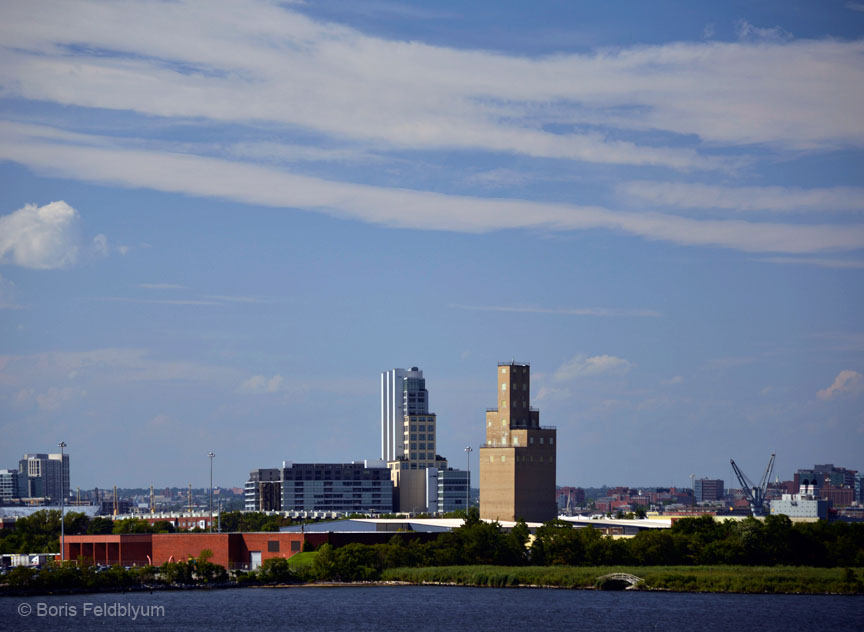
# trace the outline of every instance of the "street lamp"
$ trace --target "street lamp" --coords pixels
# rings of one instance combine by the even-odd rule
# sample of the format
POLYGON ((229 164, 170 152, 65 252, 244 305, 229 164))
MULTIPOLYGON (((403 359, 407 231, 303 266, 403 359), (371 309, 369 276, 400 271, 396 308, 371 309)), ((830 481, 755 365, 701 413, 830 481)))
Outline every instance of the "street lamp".
POLYGON ((468 515, 468 511, 470 503, 470 454, 473 450, 469 445, 465 449, 466 454, 467 466, 466 491, 466 499, 465 516, 467 521, 468 515))
POLYGON ((212 533, 212 529, 213 507, 212 503, 213 483, 213 459, 216 455, 212 452, 208 452, 208 456, 210 460, 210 477, 209 500, 209 532, 212 533))
POLYGON ((692 505, 695 510, 695 505, 696 501, 695 496, 695 485, 694 480, 695 474, 691 473, 689 476, 691 480, 692 503, 692 505))
POLYGON ((65 561, 65 549, 64 506, 64 448, 68 446, 63 440, 57 445, 61 449, 60 472, 60 496, 61 514, 60 518, 61 526, 61 563, 65 561))

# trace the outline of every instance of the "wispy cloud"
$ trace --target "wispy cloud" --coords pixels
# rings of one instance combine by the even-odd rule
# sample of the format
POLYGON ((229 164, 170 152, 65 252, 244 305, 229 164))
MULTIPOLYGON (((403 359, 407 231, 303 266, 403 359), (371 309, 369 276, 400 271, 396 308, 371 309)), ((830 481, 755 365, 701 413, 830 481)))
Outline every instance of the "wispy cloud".
POLYGON ((847 9, 858 12, 864 12, 864 3, 848 1, 843 5, 847 9))
POLYGON ((582 316, 624 316, 647 317, 661 317, 660 313, 654 310, 646 309, 611 308, 548 308, 532 306, 488 306, 452 304, 451 308, 463 310, 546 314, 582 316))
POLYGON ((809 265, 828 268, 851 269, 864 269, 864 260, 860 259, 845 259, 823 258, 797 257, 768 257, 764 258, 753 259, 756 261, 776 264, 795 265, 809 265))
POLYGON ((712 168, 723 162, 690 149, 644 145, 620 139, 620 130, 658 130, 724 144, 769 143, 799 147, 833 147, 864 142, 858 115, 864 86, 860 41, 789 39, 783 31, 740 22, 738 42, 683 42, 533 58, 372 37, 345 26, 316 20, 276 3, 260 0, 97 3, 86 0, 57 3, 33 0, 25 3, 4 3, 0 9, 0 41, 4 41, 0 80, 9 95, 66 104, 217 121, 259 121, 303 128, 340 138, 373 140, 404 149, 467 148, 613 164, 662 165, 679 169, 712 168), (599 125, 606 129, 596 133, 554 134, 543 129, 547 122, 599 125), (70 47, 70 31, 79 45, 70 47))
POLYGON ((629 372, 635 365, 629 361, 615 356, 603 355, 589 357, 585 355, 578 355, 560 366, 553 375, 553 379, 558 382, 564 382, 583 377, 591 377, 603 375, 623 375, 629 372))
POLYGON ((629 198, 645 201, 656 206, 679 208, 699 208, 738 211, 803 212, 807 211, 826 212, 849 211, 864 212, 864 187, 838 187, 805 189, 796 187, 758 186, 732 187, 692 183, 649 181, 632 181, 618 185, 617 190, 629 198))
POLYGON ((136 286, 143 289, 162 290, 182 290, 187 288, 182 285, 169 283, 140 283, 136 286))
POLYGON ((0 309, 22 309, 22 306, 17 303, 15 296, 16 292, 15 287, 15 283, 7 279, 0 275, 0 309))
MULTIPOLYGON (((0 123, 0 158, 12 160, 55 175, 131 187, 148 187, 156 190, 236 200, 253 204, 304 209, 399 228, 477 232, 519 228, 538 228, 561 231, 595 229, 612 230, 685 245, 719 246, 754 252, 803 253, 864 248, 864 225, 803 225, 733 220, 704 220, 657 213, 617 211, 597 206, 558 204, 506 198, 483 198, 347 183, 294 174, 282 169, 196 156, 141 150, 60 143, 32 136, 33 127, 0 123)), ((50 136, 50 128, 38 127, 43 137, 50 136)))

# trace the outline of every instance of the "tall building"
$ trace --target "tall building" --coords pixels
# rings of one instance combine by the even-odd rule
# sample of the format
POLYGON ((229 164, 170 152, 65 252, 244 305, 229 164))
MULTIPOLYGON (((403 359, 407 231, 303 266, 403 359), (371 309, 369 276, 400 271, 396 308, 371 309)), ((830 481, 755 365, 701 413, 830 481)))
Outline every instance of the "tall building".
POLYGON ((17 498, 19 498, 18 470, 0 469, 0 503, 5 503, 17 498))
POLYGON ((694 480, 694 492, 696 502, 713 501, 720 500, 724 497, 725 491, 723 479, 712 479, 704 478, 694 480))
POLYGON ((486 442, 479 449, 480 475, 480 517, 486 519, 512 521, 523 517, 526 521, 543 522, 557 517, 556 491, 556 428, 539 425, 539 411, 530 407, 530 365, 513 362, 498 363, 497 406, 486 410, 486 442))
POLYGON ((18 482, 22 497, 35 498, 47 498, 54 502, 59 502, 61 497, 68 498, 70 486, 69 479, 69 454, 63 454, 61 463, 61 453, 55 454, 27 454, 19 461, 18 482))
POLYGON ((416 416, 419 424, 419 417, 427 416, 429 408, 428 392, 425 387, 423 372, 416 366, 408 370, 399 368, 381 373, 381 459, 385 461, 393 461, 403 456, 407 450, 404 424, 406 415, 416 416))

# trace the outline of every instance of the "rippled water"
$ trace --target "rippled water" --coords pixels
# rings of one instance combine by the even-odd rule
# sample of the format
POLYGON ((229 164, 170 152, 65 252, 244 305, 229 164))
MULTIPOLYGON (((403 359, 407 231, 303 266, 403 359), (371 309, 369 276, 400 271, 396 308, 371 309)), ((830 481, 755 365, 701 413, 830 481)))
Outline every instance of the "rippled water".
POLYGON ((832 630, 864 630, 864 597, 836 596, 750 595, 675 593, 573 591, 569 590, 396 586, 356 587, 304 587, 273 589, 259 588, 142 593, 116 593, 22 598, 0 597, 0 630, 84 629, 213 630, 301 630, 309 632, 337 630, 363 631, 475 630, 502 632, 513 630, 696 630, 707 632, 726 630, 832 630))

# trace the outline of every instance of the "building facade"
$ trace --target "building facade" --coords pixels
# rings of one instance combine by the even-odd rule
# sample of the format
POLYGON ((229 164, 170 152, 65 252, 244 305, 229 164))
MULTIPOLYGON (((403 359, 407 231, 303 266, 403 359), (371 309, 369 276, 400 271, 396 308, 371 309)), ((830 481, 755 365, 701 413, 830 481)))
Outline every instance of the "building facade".
POLYGON ((720 479, 712 479, 704 478, 694 480, 694 492, 696 502, 716 501, 721 500, 725 494, 724 480, 720 479))
MULTIPOLYGON (((405 428, 406 416, 418 416, 414 423, 421 424, 420 417, 425 417, 429 409, 428 393, 422 371, 417 366, 407 369, 397 368, 381 373, 381 459, 387 462, 396 460, 404 456, 407 449, 405 442, 405 428)), ((423 419, 422 424, 428 423, 423 419)))
POLYGON ((480 517, 485 519, 513 521, 522 518, 527 521, 542 522, 554 519, 557 515, 556 490, 556 428, 539 426, 539 412, 530 406, 530 365, 512 362, 498 364, 497 396, 498 406, 486 410, 486 442, 479 448, 480 492, 480 517))
POLYGON ((61 497, 68 498, 70 486, 69 479, 69 454, 63 454, 61 459, 61 454, 43 454, 27 454, 19 461, 18 478, 19 495, 23 498, 45 498, 53 502, 59 502, 61 497))
POLYGON ((437 477, 437 513, 444 513, 465 510, 469 503, 470 473, 464 470, 448 469, 438 470, 437 477))
POLYGON ((390 471, 380 460, 371 463, 358 462, 342 464, 286 464, 280 469, 260 469, 252 472, 244 487, 246 510, 258 511, 313 512, 351 513, 391 513, 393 509, 393 484, 390 477, 390 471))

